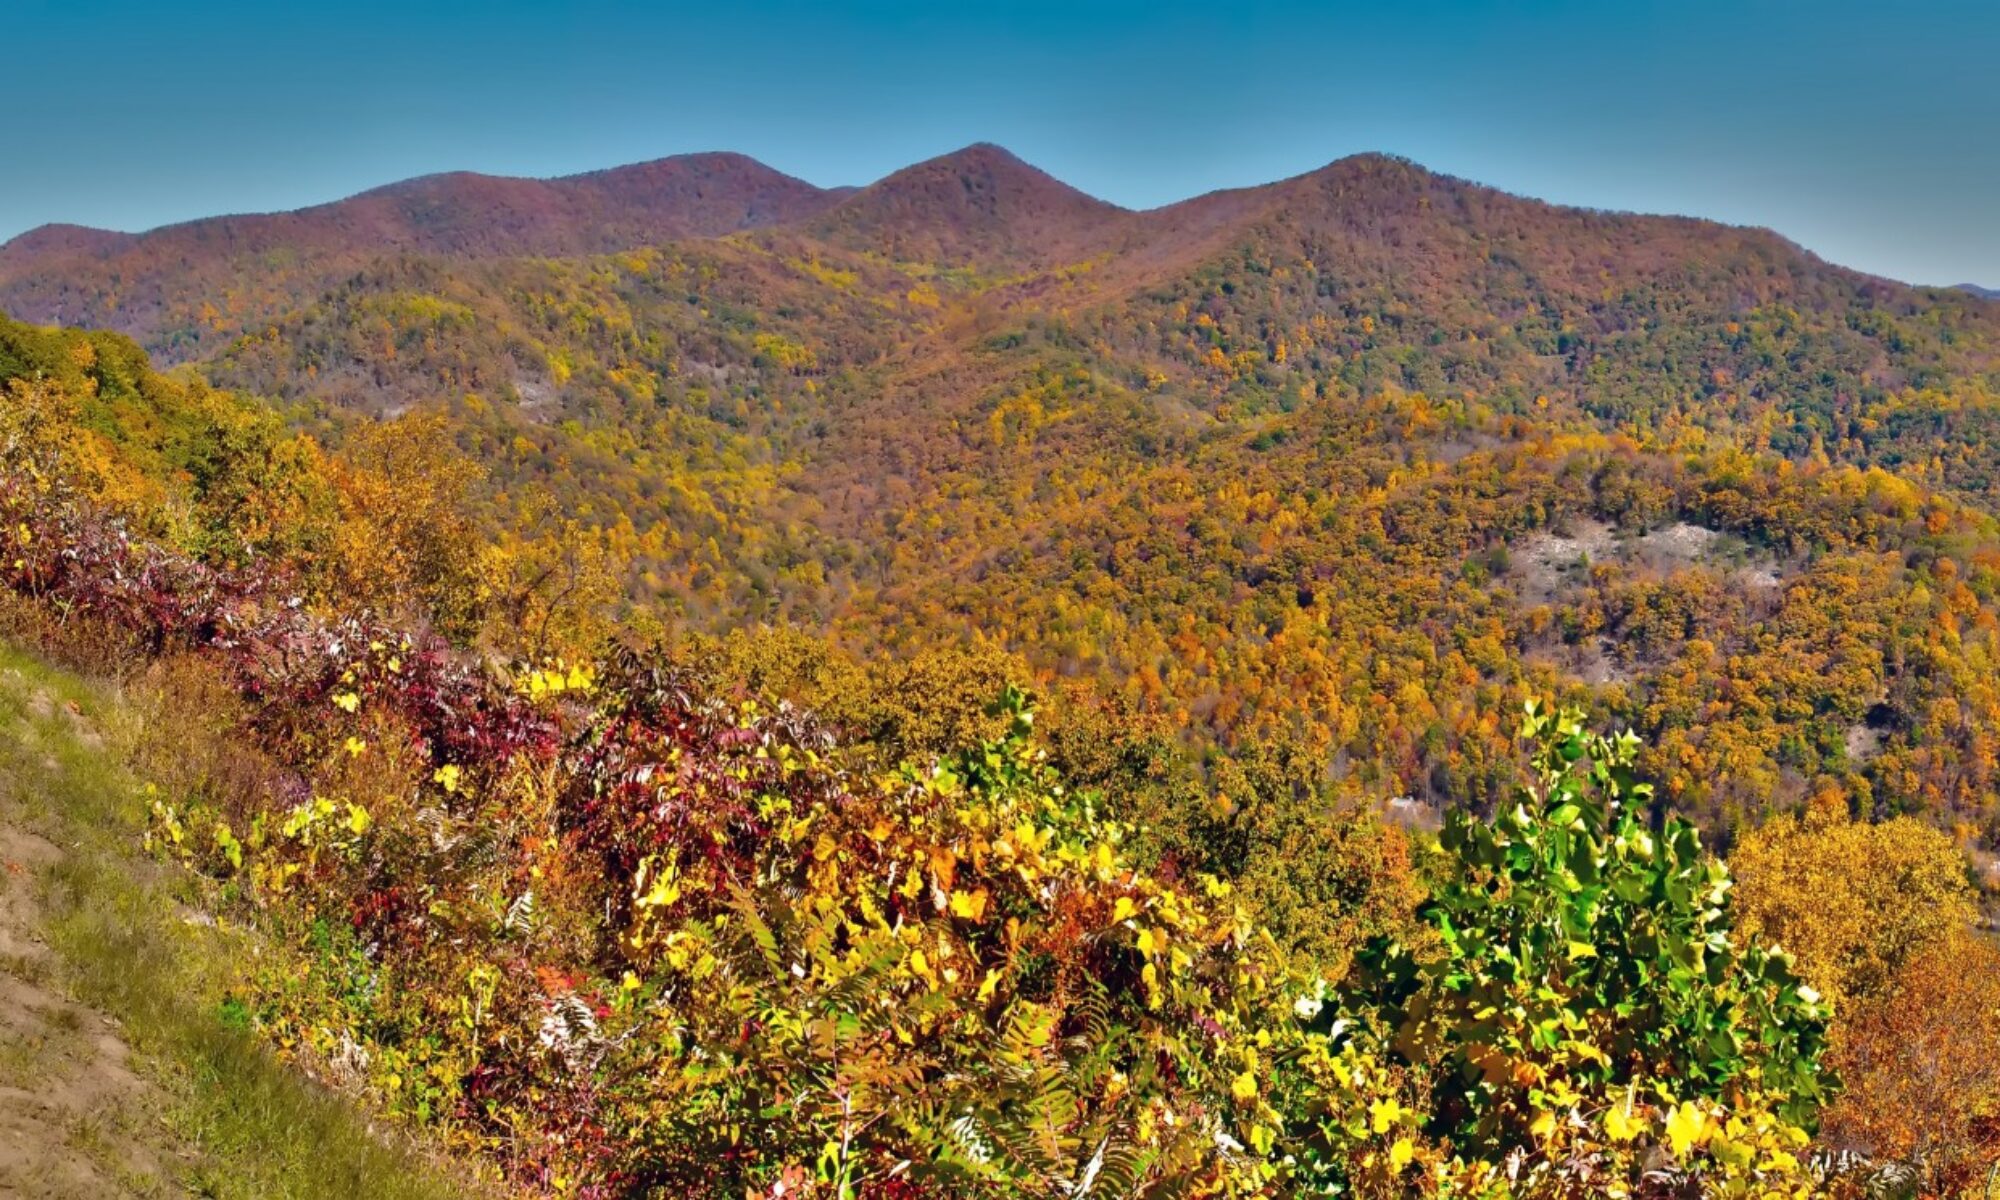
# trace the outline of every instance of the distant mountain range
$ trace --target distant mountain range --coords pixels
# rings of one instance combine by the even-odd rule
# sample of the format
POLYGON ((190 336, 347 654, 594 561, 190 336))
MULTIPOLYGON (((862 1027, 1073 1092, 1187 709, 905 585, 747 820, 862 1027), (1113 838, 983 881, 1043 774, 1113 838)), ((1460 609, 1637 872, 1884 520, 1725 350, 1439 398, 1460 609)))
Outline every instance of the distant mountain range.
POLYGON ((584 254, 677 238, 716 235, 801 219, 826 209, 850 189, 823 190, 738 154, 704 152, 556 179, 526 179, 457 172, 419 177, 364 192, 340 201, 284 213, 224 216, 171 225, 140 234, 123 234, 66 225, 42 226, 0 246, 0 262, 12 272, 64 260, 123 259, 143 248, 156 255, 261 252, 282 248, 332 254, 387 250, 470 256, 584 254))
POLYGON ((1702 240, 1708 252, 1749 253, 1809 272, 1827 268, 1771 234, 1682 219, 1592 213, 1523 201, 1379 155, 1360 155, 1280 183, 1216 193, 1138 213, 1091 198, 994 146, 980 144, 907 168, 863 188, 820 188, 733 153, 694 154, 546 181, 457 173, 422 177, 295 212, 207 218, 132 235, 58 224, 33 229, 0 246, 0 308, 26 320, 117 327, 172 360, 199 358, 213 345, 216 322, 200 305, 222 314, 225 331, 264 322, 367 263, 418 258, 444 262, 581 257, 766 230, 890 262, 977 266, 1016 274, 1087 262, 1122 281, 1167 276, 1260 227, 1357 231, 1391 237, 1429 238, 1447 232, 1517 241, 1527 224, 1576 229, 1603 261, 1623 272, 1655 270, 1702 240), (1420 221, 1411 203, 1436 206, 1420 221))
POLYGON ((821 189, 736 155, 708 153, 545 182, 442 174, 285 215, 219 217, 132 235, 49 226, 0 247, 0 308, 29 321, 110 328, 338 443, 354 421, 418 407, 441 415, 461 451, 486 467, 481 517, 503 531, 576 521, 565 540, 600 546, 646 609, 709 630, 780 620, 830 630, 863 651, 993 639, 1052 675, 1087 676, 1216 739, 1276 731, 1305 736, 1328 767, 1418 798, 1488 796, 1507 742, 1491 719, 1527 690, 1583 689, 1669 750, 1689 808, 1738 813, 1879 760, 1881 802, 1971 813, 1990 796, 1987 739, 1941 756, 1922 729, 1985 668, 1931 662, 1936 646, 1985 639, 1997 552, 1929 573, 2000 508, 2000 308, 1962 289, 1910 287, 1829 264, 1769 230, 1564 207, 1512 196, 1384 155, 1357 155, 1291 179, 1133 212, 1088 196, 994 146, 974 145, 857 188, 821 189))
POLYGON ((2000 299, 2000 289, 1990 288, 1968 283, 1957 285, 1960 290, 1988 299, 2000 299))

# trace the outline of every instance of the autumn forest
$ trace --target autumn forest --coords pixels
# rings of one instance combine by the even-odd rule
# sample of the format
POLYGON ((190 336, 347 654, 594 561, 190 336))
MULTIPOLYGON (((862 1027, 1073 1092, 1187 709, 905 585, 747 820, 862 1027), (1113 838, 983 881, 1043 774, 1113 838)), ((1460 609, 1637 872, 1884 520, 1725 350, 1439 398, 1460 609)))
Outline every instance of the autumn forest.
POLYGON ((0 246, 0 624, 8 644, 115 696, 124 844, 234 948, 213 1005, 262 1054, 386 1124, 468 1195, 596 1197, 1977 1196, 2000 1158, 2000 752, 2000 300, 1856 273, 1759 228, 1546 205, 1375 154, 1146 211, 1111 206, 985 143, 849 188, 822 189, 735 154, 698 154, 553 180, 434 175, 291 213, 206 219, 134 235, 48 225, 0 246))

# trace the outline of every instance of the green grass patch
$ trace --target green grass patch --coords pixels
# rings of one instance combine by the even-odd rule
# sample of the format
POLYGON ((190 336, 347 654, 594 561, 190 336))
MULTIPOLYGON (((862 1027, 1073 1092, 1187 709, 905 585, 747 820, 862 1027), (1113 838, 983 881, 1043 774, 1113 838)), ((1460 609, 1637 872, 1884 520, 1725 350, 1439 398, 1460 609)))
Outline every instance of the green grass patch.
POLYGON ((61 960, 62 981, 76 998, 113 1016, 163 1100, 155 1123, 171 1134, 173 1159, 189 1165, 177 1184, 200 1196, 270 1200, 340 1197, 399 1200, 473 1194, 470 1188, 391 1136, 379 1135, 353 1105, 288 1068, 258 1041, 230 988, 255 940, 196 917, 194 882, 178 871, 151 862, 139 848, 146 815, 140 792, 120 753, 121 725, 134 719, 114 694, 0 644, 0 785, 8 814, 61 848, 61 856, 42 870, 47 938, 61 960))

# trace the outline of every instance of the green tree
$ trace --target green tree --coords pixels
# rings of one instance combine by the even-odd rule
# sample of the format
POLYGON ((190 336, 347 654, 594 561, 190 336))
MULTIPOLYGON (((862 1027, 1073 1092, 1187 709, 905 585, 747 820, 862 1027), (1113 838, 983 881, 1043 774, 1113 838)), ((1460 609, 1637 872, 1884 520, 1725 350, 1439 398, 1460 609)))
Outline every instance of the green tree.
MULTIPOLYGON (((1533 748, 1530 784, 1489 823, 1454 812, 1442 833, 1434 893, 1419 912, 1436 942, 1426 948, 1384 939, 1364 952, 1352 983, 1311 1016, 1322 1064, 1359 1053, 1413 1082, 1405 1098, 1379 1101, 1363 1134, 1408 1128, 1452 1164, 1504 1165, 1533 1194, 1535 1181, 1631 1186, 1642 1168, 1639 1147, 1655 1143, 1690 1173, 1785 1176, 1829 1086, 1822 1068, 1826 1009, 1784 957, 1732 936, 1728 869, 1703 851, 1696 830, 1676 818, 1650 829, 1645 816, 1653 788, 1633 773, 1638 738, 1590 734, 1576 710, 1551 712, 1531 702, 1520 731, 1533 748)), ((1321 1122, 1313 1136, 1331 1145, 1351 1141, 1354 1130, 1321 1122)))

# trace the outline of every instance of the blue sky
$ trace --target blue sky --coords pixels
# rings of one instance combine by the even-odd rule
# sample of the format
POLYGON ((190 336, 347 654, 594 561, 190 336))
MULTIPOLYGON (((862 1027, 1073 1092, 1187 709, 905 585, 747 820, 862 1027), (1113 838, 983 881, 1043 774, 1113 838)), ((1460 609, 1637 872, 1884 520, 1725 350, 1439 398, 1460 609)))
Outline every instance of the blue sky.
POLYGON ((0 85, 8 135, 0 144, 0 239, 50 220, 132 229, 219 212, 299 207, 414 174, 455 168, 546 176, 701 149, 736 149, 820 184, 854 183, 976 140, 996 141, 1088 192, 1134 207, 1285 176, 1364 149, 1400 153, 1440 170, 1557 201, 1767 224, 1834 260, 1917 283, 2000 282, 2000 0, 1712 0, 1501 3, 1482 0, 1378 0, 1374 3, 789 3, 749 0, 713 4, 401 0, 319 5, 149 0, 0 0, 10 52, 0 85))

